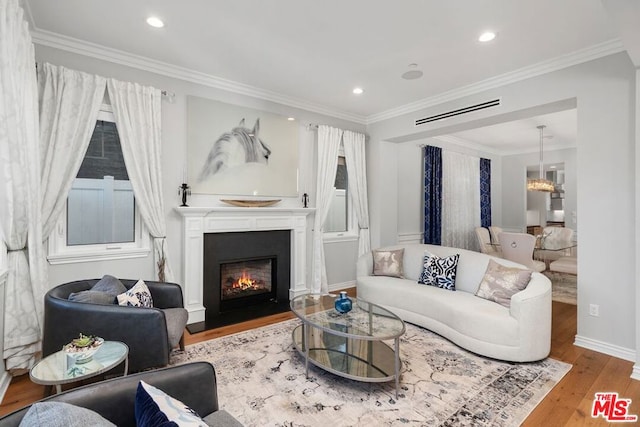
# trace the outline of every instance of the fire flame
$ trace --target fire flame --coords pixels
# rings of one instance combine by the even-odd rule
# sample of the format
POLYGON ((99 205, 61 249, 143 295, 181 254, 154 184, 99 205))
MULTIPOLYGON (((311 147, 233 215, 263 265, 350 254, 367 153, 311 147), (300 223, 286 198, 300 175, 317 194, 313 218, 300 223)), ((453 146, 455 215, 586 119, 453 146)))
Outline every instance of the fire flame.
POLYGON ((233 283, 232 287, 233 289, 248 290, 257 290, 260 288, 255 280, 253 280, 250 276, 243 272, 241 277, 237 281, 233 283))

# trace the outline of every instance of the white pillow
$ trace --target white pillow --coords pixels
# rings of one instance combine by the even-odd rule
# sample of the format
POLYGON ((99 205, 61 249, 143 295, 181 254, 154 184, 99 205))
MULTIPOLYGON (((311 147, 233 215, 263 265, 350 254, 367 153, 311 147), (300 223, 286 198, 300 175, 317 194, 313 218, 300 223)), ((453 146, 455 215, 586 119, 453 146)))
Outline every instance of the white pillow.
POLYGON ((139 280, 131 289, 121 294, 117 295, 118 305, 128 306, 141 307, 149 308, 153 307, 153 300, 150 292, 143 280, 139 280))

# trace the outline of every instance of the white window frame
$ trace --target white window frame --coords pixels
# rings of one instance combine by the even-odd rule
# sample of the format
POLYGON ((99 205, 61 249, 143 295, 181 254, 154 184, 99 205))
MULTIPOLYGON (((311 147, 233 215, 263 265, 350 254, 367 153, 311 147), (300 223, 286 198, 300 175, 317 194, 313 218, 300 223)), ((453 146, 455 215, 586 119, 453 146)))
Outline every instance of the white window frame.
MULTIPOLYGON (((323 232, 323 240, 325 243, 357 241, 359 237, 359 228, 357 219, 357 215, 355 215, 351 191, 348 191, 347 204, 347 230, 340 232, 323 232)), ((344 147, 341 142, 338 157, 345 157, 344 147)))
MULTIPOLYGON (((134 234, 135 238, 133 242, 67 246, 67 205, 65 201, 65 207, 58 221, 54 230, 48 238, 48 260, 51 265, 123 259, 148 257, 151 251, 149 233, 140 215, 139 210, 136 205, 134 217, 134 234)), ((96 120, 111 122, 116 122, 111 105, 103 104, 96 120)))

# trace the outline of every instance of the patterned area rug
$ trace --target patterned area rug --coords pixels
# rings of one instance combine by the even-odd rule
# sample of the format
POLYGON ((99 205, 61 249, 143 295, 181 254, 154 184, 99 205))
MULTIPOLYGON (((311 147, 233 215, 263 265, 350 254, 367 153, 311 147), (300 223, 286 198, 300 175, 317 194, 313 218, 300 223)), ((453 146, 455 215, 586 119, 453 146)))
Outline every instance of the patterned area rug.
POLYGON ((395 398, 395 383, 364 383, 342 378, 324 371, 310 364, 310 378, 305 378, 304 361, 291 346, 291 331, 300 323, 297 319, 189 346, 183 351, 172 354, 171 365, 195 361, 210 361, 216 368, 220 406, 247 426, 275 426, 279 427, 320 426, 518 426, 552 388, 570 370, 571 365, 550 359, 534 363, 514 364, 481 357, 465 351, 430 331, 408 324, 405 335, 401 339, 400 348, 403 365, 399 398, 395 398))
POLYGON ((543 272, 552 282, 552 300, 569 304, 577 305, 577 276, 572 274, 548 271, 543 272))

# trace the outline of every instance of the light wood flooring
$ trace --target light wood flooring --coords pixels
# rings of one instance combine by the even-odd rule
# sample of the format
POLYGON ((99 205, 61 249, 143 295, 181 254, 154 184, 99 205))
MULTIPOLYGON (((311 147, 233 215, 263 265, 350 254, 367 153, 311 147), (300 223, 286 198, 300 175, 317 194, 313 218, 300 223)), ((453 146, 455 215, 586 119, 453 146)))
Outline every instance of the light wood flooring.
MULTIPOLYGON (((573 343, 576 332, 576 306, 562 303, 553 302, 552 347, 550 357, 572 364, 573 368, 545 398, 531 414, 523 425, 528 427, 602 425, 608 424, 601 418, 592 420, 590 414, 595 392, 618 392, 621 398, 632 399, 630 413, 640 415, 640 381, 630 379, 633 363, 574 346, 573 343)), ((44 388, 30 382, 27 374, 13 379, 0 408, 0 415, 6 414, 43 397, 44 388)), ((191 335, 186 332, 185 343, 188 345, 231 334, 283 321, 294 317, 293 313, 287 312, 191 335)))

